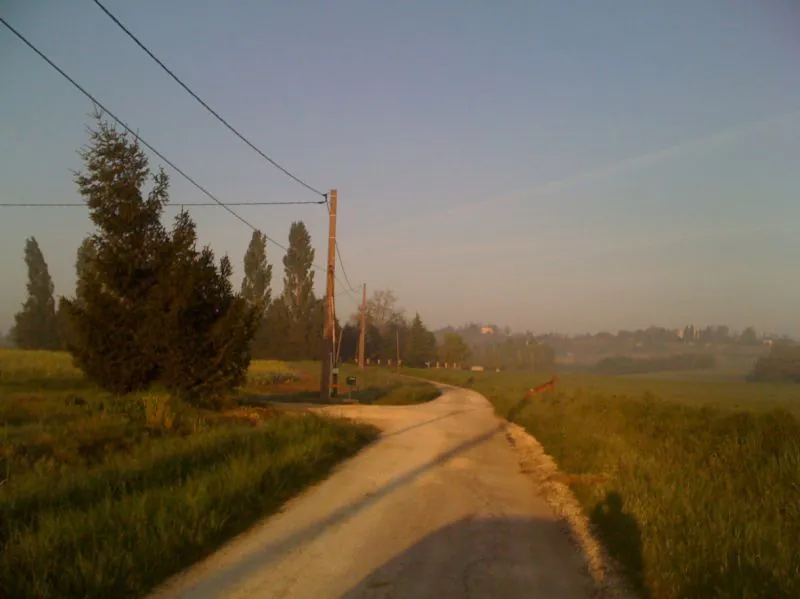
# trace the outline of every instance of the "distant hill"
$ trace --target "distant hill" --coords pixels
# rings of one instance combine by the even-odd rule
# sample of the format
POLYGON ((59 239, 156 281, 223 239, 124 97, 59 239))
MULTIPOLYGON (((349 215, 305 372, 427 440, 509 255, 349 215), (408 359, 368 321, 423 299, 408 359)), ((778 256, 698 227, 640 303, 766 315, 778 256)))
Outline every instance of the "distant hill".
POLYGON ((555 362, 562 368, 579 370, 594 367, 606 359, 626 357, 642 360, 660 360, 683 354, 712 356, 717 370, 743 373, 751 370, 756 359, 767 354, 774 343, 791 344, 792 340, 784 336, 758 335, 752 326, 739 333, 731 331, 726 325, 698 327, 690 325, 675 330, 653 326, 639 330, 577 335, 513 333, 509 329, 490 324, 471 323, 458 327, 449 326, 434 332, 439 344, 447 333, 457 332, 472 351, 472 362, 484 365, 497 364, 502 367, 520 367, 527 364, 534 344, 540 346, 534 359, 540 364, 548 362, 543 345, 553 354, 555 362))

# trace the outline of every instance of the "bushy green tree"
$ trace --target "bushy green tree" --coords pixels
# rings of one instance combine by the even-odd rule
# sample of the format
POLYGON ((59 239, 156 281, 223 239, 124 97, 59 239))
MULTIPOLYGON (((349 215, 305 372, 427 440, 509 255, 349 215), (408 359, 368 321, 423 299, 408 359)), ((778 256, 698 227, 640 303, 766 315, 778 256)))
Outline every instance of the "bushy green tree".
POLYGON ((340 350, 340 362, 352 362, 357 359, 358 351, 359 336, 360 332, 358 327, 352 324, 348 323, 341 329, 340 350))
POLYGON ((439 359, 447 363, 457 363, 462 364, 468 360, 471 354, 469 346, 464 341, 462 337, 457 333, 454 332, 450 333, 446 333, 442 343, 439 347, 439 359))
POLYGON ((382 330, 375 327, 379 332, 379 337, 381 345, 379 356, 383 363, 389 360, 395 361, 397 357, 398 343, 400 351, 400 359, 407 363, 407 358, 406 354, 409 329, 406 323, 401 320, 384 324, 382 330))
POLYGON ((234 293, 231 281, 232 265, 227 256, 223 256, 217 267, 213 251, 207 245, 201 249, 196 248, 195 226, 187 212, 181 212, 176 218, 168 250, 170 258, 165 274, 170 284, 161 286, 153 293, 153 322, 160 322, 159 330, 164 342, 156 346, 161 354, 159 361, 161 368, 159 380, 170 391, 195 403, 215 405, 228 390, 244 382, 250 359, 250 343, 259 324, 261 311, 240 295, 234 293))
POLYGON ((93 261, 96 256, 96 251, 93 238, 90 236, 85 238, 77 250, 75 266, 76 276, 76 299, 80 302, 84 294, 84 287, 92 275, 93 261))
POLYGON ((97 128, 90 131, 90 143, 81 153, 86 167, 75 179, 90 211, 90 218, 98 229, 92 240, 95 251, 93 277, 81 277, 77 286, 83 296, 80 301, 62 299, 61 304, 70 321, 71 333, 67 346, 79 367, 98 384, 115 393, 124 393, 146 387, 158 378, 159 373, 149 295, 159 285, 164 269, 164 250, 170 240, 159 218, 168 200, 168 177, 162 170, 151 177, 146 155, 139 146, 106 122, 96 112, 97 128), (144 185, 151 178, 153 187, 145 194, 144 185))
MULTIPOLYGON (((92 236, 88 236, 83 240, 76 253, 75 269, 76 275, 75 301, 81 303, 85 294, 86 282, 90 280, 93 272, 93 261, 96 255, 96 251, 92 236)), ((62 308, 60 301, 56 312, 60 339, 62 349, 68 349, 71 332, 71 323, 68 311, 62 308)))
POLYGON ((60 302, 71 324, 68 348, 79 367, 93 380, 111 392, 124 393, 144 388, 158 380, 174 392, 197 402, 220 395, 241 381, 249 364, 249 343, 259 318, 243 298, 232 291, 230 262, 224 257, 217 268, 210 248, 197 249, 194 223, 186 212, 179 213, 171 232, 162 225, 161 217, 168 200, 169 177, 161 170, 151 175, 146 156, 138 144, 96 114, 97 127, 90 132, 90 144, 81 152, 86 166, 76 180, 98 232, 91 238, 92 249, 91 268, 82 268, 76 291, 82 297, 60 302), (144 189, 148 179, 152 184, 148 192, 144 189))
POLYGON ((372 362, 380 358, 381 354, 381 349, 383 345, 383 340, 380 331, 376 326, 367 323, 365 334, 365 357, 372 362))
POLYGON ((15 323, 11 331, 11 336, 17 347, 24 349, 43 349, 54 350, 60 347, 59 333, 54 296, 54 286, 43 254, 35 238, 26 239, 25 250, 25 261, 28 273, 27 297, 20 311, 15 316, 15 323))
POLYGON ((409 329, 405 355, 402 359, 404 364, 415 367, 425 366, 426 362, 435 361, 437 353, 437 346, 434 334, 426 328, 419 314, 420 313, 416 313, 409 329))

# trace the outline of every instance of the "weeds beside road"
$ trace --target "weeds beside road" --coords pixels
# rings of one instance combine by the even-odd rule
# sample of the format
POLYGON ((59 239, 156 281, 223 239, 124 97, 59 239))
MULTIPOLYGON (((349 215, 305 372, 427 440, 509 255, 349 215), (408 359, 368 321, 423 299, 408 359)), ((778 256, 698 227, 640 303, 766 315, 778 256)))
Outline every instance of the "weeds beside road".
MULTIPOLYGON (((72 366, 68 355, 57 352, 25 352, 0 350, 0 481, 0 589, 8 597, 44 598, 140 596, 167 577, 186 567, 276 508, 307 485, 326 476, 337 462, 351 456, 377 436, 376 428, 310 414, 290 415, 268 408, 234 408, 215 413, 196 410, 155 391, 119 398, 95 389, 72 366)), ((260 386, 269 380, 278 385, 294 371, 290 365, 254 363, 252 376, 260 386)))
MULTIPOLYGON (((337 401, 351 399, 361 403, 379 405, 408 405, 422 403, 435 399, 441 393, 435 386, 423 380, 413 379, 397 373, 394 368, 374 366, 360 370, 352 364, 342 364, 339 370, 338 383, 339 387, 337 401), (347 385, 347 378, 353 376, 356 380, 356 385, 347 385)), ((268 380, 265 375, 259 374, 260 362, 254 362, 247 384, 241 393, 249 403, 260 404, 266 402, 295 403, 314 403, 319 401, 321 366, 319 362, 296 362, 282 366, 283 370, 290 369, 291 374, 284 372, 279 383, 268 380)))
POLYGON ((701 385, 672 381, 560 375, 559 390, 522 401, 524 390, 550 377, 550 373, 481 373, 427 370, 412 374, 449 383, 471 386, 491 400, 499 414, 525 427, 556 460, 610 555, 620 562, 634 586, 644 598, 661 599, 732 597, 800 598, 800 423, 794 414, 800 405, 800 386, 725 383, 701 385))

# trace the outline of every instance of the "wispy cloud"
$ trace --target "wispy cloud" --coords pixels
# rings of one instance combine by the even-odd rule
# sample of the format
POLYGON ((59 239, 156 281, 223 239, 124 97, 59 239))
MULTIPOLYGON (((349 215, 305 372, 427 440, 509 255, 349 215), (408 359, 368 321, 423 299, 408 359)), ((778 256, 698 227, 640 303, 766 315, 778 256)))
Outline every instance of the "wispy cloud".
POLYGON ((437 216, 450 216, 461 215, 484 208, 507 204, 553 193, 585 183, 610 177, 630 171, 644 168, 698 152, 729 144, 751 135, 762 133, 779 126, 794 123, 800 116, 800 109, 760 121, 742 125, 705 136, 684 141, 677 144, 569 176, 562 179, 550 181, 524 191, 467 204, 462 204, 441 212, 437 216))
MULTIPOLYGON (((452 230, 455 225, 451 219, 472 214, 481 215, 481 210, 492 209, 557 193, 587 183, 617 176, 737 142, 752 136, 782 127, 796 125, 800 120, 800 109, 767 119, 745 124, 709 135, 684 141, 674 145, 575 174, 568 177, 547 182, 529 189, 476 202, 460 204, 449 209, 427 212, 421 220, 418 214, 412 222, 394 223, 359 238, 359 245, 368 248, 377 245, 384 249, 397 248, 409 248, 416 237, 428 235, 432 229, 452 230)), ((482 240, 479 248, 472 243, 463 249, 455 249, 459 244, 452 244, 447 253, 495 254, 504 250, 482 240)), ((425 247, 425 252, 432 251, 425 247)))
POLYGON ((460 256, 467 259, 494 258, 524 254, 536 256, 546 256, 546 262, 565 260, 569 261, 590 259, 595 260, 601 256, 635 254, 651 251, 666 250, 681 246, 692 247, 703 244, 760 239, 796 233, 795 222, 783 221, 723 225, 715 226, 702 225, 690 228, 676 227, 641 231, 635 234, 620 235, 617 230, 588 236, 582 231, 547 233, 533 237, 502 238, 495 241, 474 241, 434 243, 424 245, 404 243, 403 254, 405 258, 424 256, 436 259, 460 256))

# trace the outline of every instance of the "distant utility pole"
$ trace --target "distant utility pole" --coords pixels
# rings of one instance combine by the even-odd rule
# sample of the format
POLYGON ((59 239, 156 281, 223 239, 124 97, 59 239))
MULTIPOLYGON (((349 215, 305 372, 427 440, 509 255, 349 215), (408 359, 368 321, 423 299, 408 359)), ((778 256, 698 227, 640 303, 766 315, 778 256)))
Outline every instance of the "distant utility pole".
POLYGON ((397 327, 396 330, 396 353, 397 357, 396 364, 396 368, 397 372, 399 372, 400 366, 400 354, 399 331, 399 327, 397 327))
POLYGON ((360 320, 360 326, 358 362, 358 368, 363 370, 365 367, 365 343, 366 321, 366 283, 364 283, 362 291, 362 300, 360 320))
POLYGON ((338 378, 334 362, 335 353, 334 338, 334 292, 335 272, 336 238, 337 190, 333 189, 329 193, 329 230, 326 287, 326 304, 324 314, 325 321, 323 335, 323 352, 320 397, 322 402, 329 403, 332 396, 331 391, 332 385, 335 391, 338 382, 338 378))

